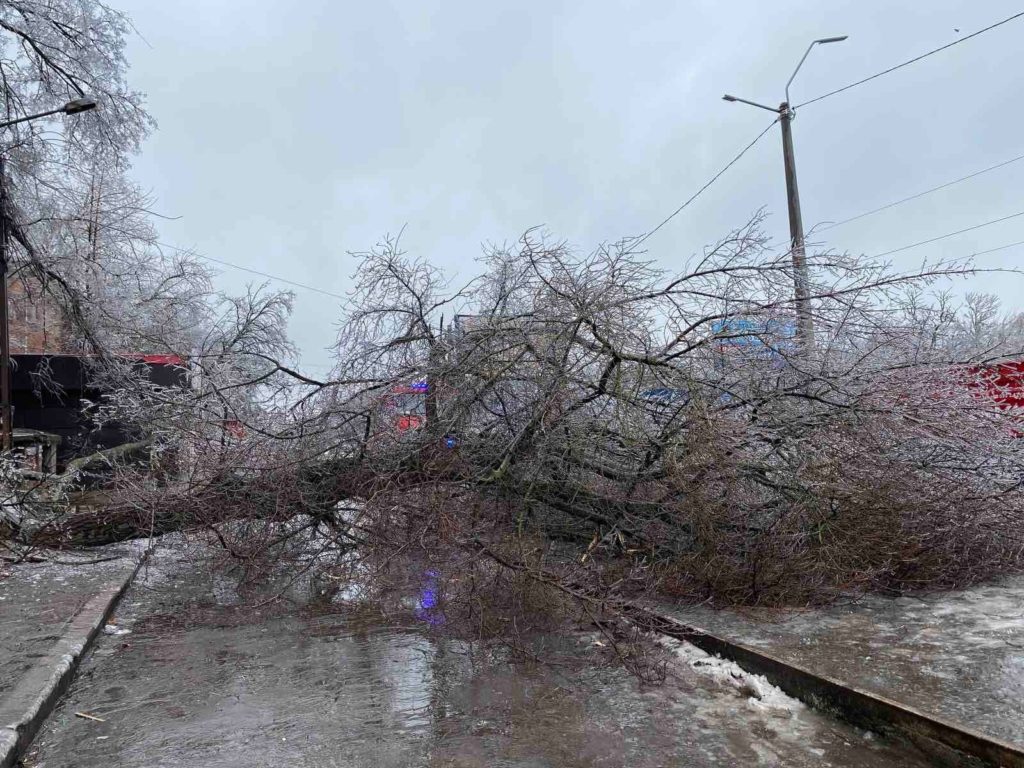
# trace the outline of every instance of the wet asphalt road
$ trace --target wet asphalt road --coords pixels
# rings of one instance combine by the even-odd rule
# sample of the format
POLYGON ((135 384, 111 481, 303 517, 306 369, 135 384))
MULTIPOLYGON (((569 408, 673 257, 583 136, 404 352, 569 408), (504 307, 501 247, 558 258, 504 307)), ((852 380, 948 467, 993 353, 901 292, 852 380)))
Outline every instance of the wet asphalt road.
POLYGON ((681 650, 666 685, 645 690, 622 670, 596 664, 590 638, 548 639, 560 662, 554 666, 512 661, 502 652, 443 637, 426 624, 369 621, 334 611, 245 607, 229 589, 165 555, 131 590, 116 620, 132 634, 103 637, 67 696, 42 731, 25 764, 33 768, 161 766, 429 766, 604 767, 781 765, 788 766, 926 766, 910 748, 889 744, 809 710, 778 692, 745 680, 693 650, 681 650), (104 722, 75 717, 75 711, 91 714, 104 722))

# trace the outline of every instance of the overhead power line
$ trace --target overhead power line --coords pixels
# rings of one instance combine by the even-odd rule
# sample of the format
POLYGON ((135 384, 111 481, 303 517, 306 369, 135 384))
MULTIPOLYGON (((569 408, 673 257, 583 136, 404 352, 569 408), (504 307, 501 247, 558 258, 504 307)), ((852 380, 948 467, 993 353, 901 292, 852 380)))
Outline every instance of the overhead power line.
POLYGON ((307 290, 338 299, 347 300, 346 296, 282 277, 200 254, 192 250, 183 248, 158 241, 157 245, 182 253, 186 253, 196 258, 256 275, 282 283, 307 290))
POLYGON ((1017 246, 1024 245, 1024 240, 1022 240, 988 249, 974 252, 971 256, 977 256, 984 255, 1017 246))
POLYGON ((1024 16, 1024 11, 1021 11, 996 23, 937 48, 865 78, 836 89, 804 102, 793 109, 809 105, 873 80, 895 71, 978 36, 1024 16))
POLYGON ((777 117, 720 170, 690 197, 656 226, 645 234, 638 240, 630 245, 631 248, 636 248, 658 231, 693 202, 737 162, 779 121, 777 117))
POLYGON ((968 232, 976 230, 1019 217, 1024 216, 1024 211, 1016 213, 985 222, 942 235, 917 242, 874 255, 877 258, 893 254, 935 242, 968 232))
POLYGON ((902 204, 955 185, 962 182, 1006 166, 1024 159, 1024 154, 1015 157, 923 191, 856 215, 815 229, 815 234, 829 230, 851 222, 889 209, 902 204))

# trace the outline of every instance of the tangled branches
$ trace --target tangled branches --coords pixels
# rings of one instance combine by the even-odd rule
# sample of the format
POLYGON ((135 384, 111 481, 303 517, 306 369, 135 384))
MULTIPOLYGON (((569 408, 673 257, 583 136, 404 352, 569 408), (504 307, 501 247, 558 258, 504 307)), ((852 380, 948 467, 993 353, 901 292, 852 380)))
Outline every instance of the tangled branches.
POLYGON ((393 240, 361 256, 359 279, 338 340, 338 366, 327 382, 302 377, 276 360, 259 340, 223 346, 201 387, 172 395, 125 388, 114 409, 157 414, 164 444, 177 445, 178 479, 156 487, 143 475, 123 472, 114 510, 132 510, 134 535, 175 528, 204 529, 238 560, 298 555, 309 568, 378 596, 407 590, 429 572, 452 620, 487 635, 509 622, 545 624, 545 616, 602 619, 567 609, 640 596, 766 605, 828 601, 847 591, 943 588, 962 585, 1021 567, 1022 447, 1013 409, 1002 408, 991 366, 1020 350, 1020 322, 1000 322, 985 302, 971 299, 966 316, 936 289, 970 272, 969 265, 944 264, 901 275, 882 264, 824 254, 811 258, 815 344, 801 345, 794 331, 791 261, 767 248, 757 219, 668 275, 623 245, 582 257, 531 232, 513 249, 488 252, 479 278, 455 291, 430 264, 406 257, 393 240), (226 439, 221 409, 226 407, 245 433, 226 439))
POLYGON ((1021 450, 1012 415, 984 383, 986 363, 1008 353, 1012 338, 970 346, 945 297, 926 303, 924 292, 942 280, 967 274, 966 265, 946 264, 905 275, 859 259, 819 256, 813 260, 815 345, 804 349, 795 338, 792 305, 793 278, 787 255, 766 250, 756 220, 690 262, 680 275, 665 275, 625 247, 604 249, 584 259, 529 232, 516 250, 488 253, 482 279, 450 295, 429 265, 406 259, 393 242, 363 256, 365 278, 338 347, 342 364, 333 402, 367 402, 366 419, 375 423, 362 450, 379 487, 400 486, 404 503, 385 493, 384 508, 407 510, 443 490, 454 516, 434 504, 416 513, 419 541, 438 541, 442 525, 463 541, 545 541, 544 557, 591 567, 587 579, 696 599, 769 604, 826 600, 845 590, 954 586, 1020 566, 1021 450), (425 381, 422 430, 401 434, 382 416, 379 395, 425 381))

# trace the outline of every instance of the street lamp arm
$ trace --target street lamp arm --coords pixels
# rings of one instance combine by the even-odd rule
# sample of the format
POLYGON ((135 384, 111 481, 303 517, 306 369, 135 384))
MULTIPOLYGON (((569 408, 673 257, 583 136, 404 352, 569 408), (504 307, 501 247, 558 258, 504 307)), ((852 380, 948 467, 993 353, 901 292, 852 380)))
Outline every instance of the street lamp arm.
POLYGON ((13 125, 61 113, 69 115, 77 114, 81 112, 88 111, 96 108, 97 103, 94 99, 87 97, 83 97, 70 101, 59 108, 2 122, 0 122, 0 129, 13 125))
POLYGON ((788 105, 790 101, 788 92, 789 88, 807 57, 814 46, 818 44, 823 44, 839 42, 846 40, 848 36, 845 35, 819 39, 812 41, 799 61, 793 73, 786 84, 785 91, 785 100, 788 105))
POLYGON ((16 124, 41 118, 64 112, 64 107, 32 115, 22 117, 7 121, 0 122, 0 128, 5 128, 16 124))
POLYGON ((787 105, 790 101, 788 92, 791 84, 795 78, 799 70, 809 54, 811 50, 818 41, 813 41, 806 50, 786 84, 785 91, 785 98, 787 105))
POLYGON ((724 101, 734 102, 738 102, 764 109, 777 114, 779 112, 778 108, 771 107, 755 102, 727 94, 722 97, 724 101))

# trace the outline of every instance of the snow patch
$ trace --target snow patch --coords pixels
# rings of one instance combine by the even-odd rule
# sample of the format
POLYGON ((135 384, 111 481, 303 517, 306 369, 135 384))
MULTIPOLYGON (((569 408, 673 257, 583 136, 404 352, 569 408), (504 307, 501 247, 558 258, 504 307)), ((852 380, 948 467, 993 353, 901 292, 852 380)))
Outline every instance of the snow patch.
POLYGON ((731 689, 744 696, 749 708, 756 710, 770 710, 794 713, 805 708, 803 703, 789 696, 768 681, 764 676, 751 674, 747 672, 734 662, 723 659, 717 655, 713 656, 691 644, 680 641, 673 641, 669 647, 681 661, 698 673, 709 678, 720 686, 731 689))

